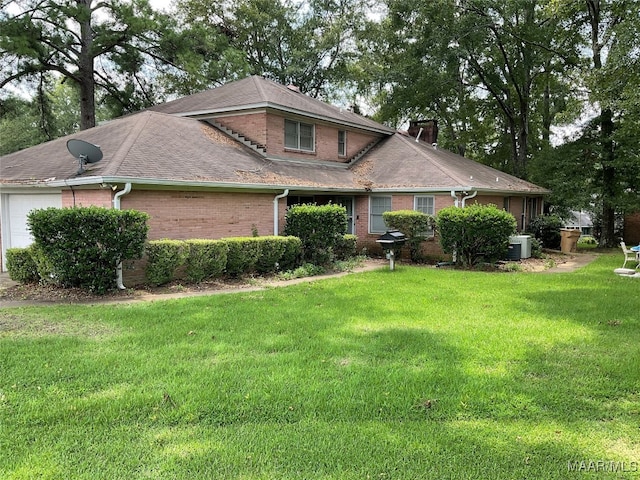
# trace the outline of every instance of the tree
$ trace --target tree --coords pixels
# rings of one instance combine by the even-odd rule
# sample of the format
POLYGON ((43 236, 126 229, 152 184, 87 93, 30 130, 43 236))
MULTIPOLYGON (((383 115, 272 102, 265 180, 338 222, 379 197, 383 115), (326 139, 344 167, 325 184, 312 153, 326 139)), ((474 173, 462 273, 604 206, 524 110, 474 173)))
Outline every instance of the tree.
MULTIPOLYGON (((35 97, 26 99, 15 95, 9 95, 0 101, 0 155, 4 155, 75 132, 79 127, 79 98, 77 86, 68 82, 59 81, 46 74, 38 75, 35 97)), ((102 105, 98 105, 96 109, 96 117, 100 120, 109 118, 109 111, 102 105)))
POLYGON ((435 117, 443 123, 444 146, 472 156, 523 178, 527 177, 529 161, 545 126, 548 131, 560 104, 552 87, 561 83, 558 72, 574 62, 575 37, 560 34, 564 26, 547 6, 548 0, 469 0, 461 2, 441 1, 416 3, 405 0, 387 1, 388 16, 368 39, 384 51, 385 68, 380 68, 368 57, 362 68, 377 79, 379 98, 387 104, 380 112, 381 120, 419 114, 435 117), (538 101, 546 87, 547 102, 538 101))
POLYGON ((640 208, 640 173, 638 169, 640 154, 637 139, 640 134, 640 108, 637 101, 637 93, 640 89, 639 58, 638 44, 640 40, 640 3, 628 0, 574 0, 570 2, 557 2, 555 7, 568 29, 573 29, 581 35, 583 58, 575 80, 588 91, 584 109, 592 111, 580 129, 577 137, 551 151, 547 159, 542 159, 533 180, 554 190, 554 204, 592 210, 600 224, 600 246, 616 246, 616 216, 640 208))
POLYGON ((106 0, 98 2, 91 0, 63 0, 59 1, 37 0, 18 0, 4 3, 0 22, 0 88, 31 79, 46 72, 53 73, 70 81, 77 85, 80 99, 80 129, 86 129, 95 125, 96 88, 100 95, 100 100, 110 106, 115 114, 133 111, 156 102, 158 93, 150 67, 157 70, 179 67, 171 63, 162 42, 163 36, 173 25, 171 18, 152 9, 147 0, 106 0))
MULTIPOLYGON (((263 75, 285 85, 290 84, 296 85, 301 91, 315 97, 331 95, 331 89, 344 80, 348 66, 357 54, 353 39, 356 31, 362 26, 366 11, 364 0, 310 0, 303 2, 288 0, 231 0, 219 3, 207 3, 194 0, 184 0, 179 8, 183 14, 186 25, 205 24, 225 36, 225 57, 229 66, 237 68, 240 74, 263 75), (238 51, 242 56, 242 62, 238 57, 238 51)), ((201 65, 206 65, 207 59, 203 56, 201 65)), ((215 74, 210 81, 216 81, 215 74)))

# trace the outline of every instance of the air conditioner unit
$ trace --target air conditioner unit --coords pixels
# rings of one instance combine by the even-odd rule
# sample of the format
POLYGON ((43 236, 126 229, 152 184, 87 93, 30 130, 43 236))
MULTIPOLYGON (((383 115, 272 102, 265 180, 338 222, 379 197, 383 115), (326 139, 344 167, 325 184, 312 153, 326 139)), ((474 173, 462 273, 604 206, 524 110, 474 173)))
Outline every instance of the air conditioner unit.
POLYGON ((520 258, 524 259, 531 257, 532 240, 531 236, 527 235, 518 235, 509 237, 509 244, 520 244, 520 258))

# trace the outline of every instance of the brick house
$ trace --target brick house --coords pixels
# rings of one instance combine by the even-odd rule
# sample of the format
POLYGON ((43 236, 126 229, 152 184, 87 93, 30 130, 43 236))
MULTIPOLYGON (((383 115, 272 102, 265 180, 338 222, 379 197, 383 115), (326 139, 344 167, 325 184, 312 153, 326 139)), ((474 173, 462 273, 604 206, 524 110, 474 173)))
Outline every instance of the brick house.
MULTIPOLYGON (((25 216, 33 208, 99 205, 145 211, 151 216, 149 239, 217 238, 234 236, 267 235, 282 232, 287 205, 304 202, 341 203, 349 213, 349 231, 358 236, 359 247, 380 250, 375 241, 385 229, 381 214, 386 210, 415 209, 432 214, 444 207, 474 202, 499 205, 514 215, 521 231, 543 208, 543 196, 550 192, 540 187, 435 146, 437 127, 433 122, 412 122, 409 132, 400 132, 344 109, 332 106, 300 93, 294 86, 284 86, 255 75, 229 84, 153 107, 66 137, 0 157, 0 236, 2 259, 7 248, 27 246, 30 242, 25 216), (78 160, 68 152, 67 140, 79 139, 101 147, 103 159, 79 169, 78 160)), ((426 253, 440 254, 436 241, 426 244, 426 253)))

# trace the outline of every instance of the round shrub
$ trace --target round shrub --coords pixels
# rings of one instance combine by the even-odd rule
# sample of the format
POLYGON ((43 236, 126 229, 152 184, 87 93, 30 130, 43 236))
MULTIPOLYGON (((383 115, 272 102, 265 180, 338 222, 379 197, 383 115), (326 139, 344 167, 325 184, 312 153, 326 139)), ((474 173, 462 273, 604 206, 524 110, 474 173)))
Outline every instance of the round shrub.
POLYGON ((37 283, 39 279, 37 263, 35 261, 33 255, 33 248, 29 247, 27 248, 11 248, 6 250, 6 264, 9 276, 14 281, 24 284, 37 283))
POLYGON ((492 205, 483 205, 475 204, 464 208, 448 207, 440 210, 436 218, 436 223, 440 238, 441 247, 445 253, 455 254, 457 263, 469 267, 483 261, 495 261, 506 256, 509 244, 509 237, 516 233, 516 220, 511 214, 492 205))
POLYGON ((560 231, 562 227, 562 221, 558 215, 542 215, 531 220, 527 228, 527 233, 531 234, 541 242, 542 247, 550 249, 559 249, 561 242, 561 235, 560 231))

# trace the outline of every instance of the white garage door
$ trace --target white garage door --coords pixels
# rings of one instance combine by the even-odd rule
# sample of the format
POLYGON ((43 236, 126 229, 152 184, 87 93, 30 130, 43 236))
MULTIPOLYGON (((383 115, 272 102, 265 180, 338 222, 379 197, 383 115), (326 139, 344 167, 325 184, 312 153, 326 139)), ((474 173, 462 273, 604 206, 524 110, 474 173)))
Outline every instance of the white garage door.
POLYGON ((3 196, 2 209, 2 252, 3 266, 4 268, 5 252, 7 248, 20 248, 28 246, 34 241, 27 227, 27 216, 30 211, 34 209, 53 207, 62 208, 61 193, 55 194, 8 194, 3 196))

